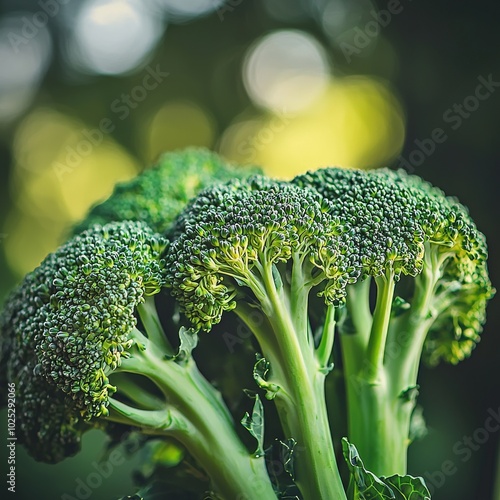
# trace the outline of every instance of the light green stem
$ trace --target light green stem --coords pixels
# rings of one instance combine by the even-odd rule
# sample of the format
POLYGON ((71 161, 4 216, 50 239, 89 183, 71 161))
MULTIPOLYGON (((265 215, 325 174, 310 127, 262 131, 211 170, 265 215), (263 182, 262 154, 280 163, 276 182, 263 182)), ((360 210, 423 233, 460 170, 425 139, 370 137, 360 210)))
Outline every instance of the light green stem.
POLYGON ((335 336, 335 308, 331 303, 327 307, 324 325, 320 343, 317 349, 317 357, 321 367, 324 370, 329 370, 328 366, 333 348, 335 336))
MULTIPOLYGON (((317 500, 346 499, 336 462, 327 413, 324 390, 324 382, 325 376, 317 359, 313 344, 304 349, 304 340, 308 338, 308 331, 297 331, 295 321, 276 290, 270 266, 265 266, 262 278, 270 305, 272 313, 267 315, 280 349, 279 363, 285 378, 282 382, 289 397, 284 397, 278 392, 276 396, 276 404, 284 427, 290 434, 286 437, 293 437, 298 443, 296 462, 296 482, 305 499, 317 500)), ((264 356, 268 356, 267 352, 263 352, 264 356)))
MULTIPOLYGON (((376 278, 377 292, 377 299, 368 338, 366 338, 370 318, 367 309, 369 302, 369 282, 355 293, 348 296, 348 302, 360 298, 359 306, 363 312, 351 313, 355 331, 342 334, 342 352, 344 363, 348 408, 348 417, 349 439, 358 449, 367 468, 378 475, 404 474, 406 470, 406 461, 407 435, 401 435, 397 421, 402 400, 391 400, 389 382, 384 364, 385 349, 388 335, 390 317, 395 285, 393 272, 389 270, 386 275, 376 278)), ((350 302, 348 306, 351 312, 357 307, 357 302, 350 302)))
POLYGON ((184 366, 165 358, 151 342, 136 331, 136 336, 144 348, 135 347, 135 351, 130 358, 124 360, 117 371, 140 374, 149 378, 164 394, 167 401, 165 410, 149 411, 131 408, 117 401, 113 401, 112 408, 115 412, 142 427, 146 424, 154 430, 163 432, 167 435, 176 438, 203 467, 211 479, 215 488, 224 499, 231 500, 235 498, 252 498, 275 499, 276 497, 265 467, 264 458, 253 458, 235 433, 233 425, 228 420, 228 413, 219 398, 214 395, 207 394, 207 385, 198 383, 201 376, 192 362, 184 366))
POLYGON ((137 309, 141 320, 147 333, 148 338, 159 348, 162 349, 165 354, 171 355, 175 354, 167 338, 163 329, 156 309, 154 296, 147 296, 142 304, 138 305, 137 309))
POLYGON ((390 269, 385 276, 375 278, 377 289, 377 297, 367 350, 367 359, 368 363, 365 368, 368 381, 376 383, 383 367, 385 347, 387 336, 395 285, 393 272, 390 269))

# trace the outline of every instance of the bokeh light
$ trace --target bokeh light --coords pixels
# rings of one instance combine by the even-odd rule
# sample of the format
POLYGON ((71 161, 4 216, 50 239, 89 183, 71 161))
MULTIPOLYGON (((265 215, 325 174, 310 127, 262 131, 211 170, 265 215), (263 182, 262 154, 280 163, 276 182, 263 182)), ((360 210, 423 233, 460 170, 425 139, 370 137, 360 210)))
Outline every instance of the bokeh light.
POLYGON ((224 0, 152 0, 155 4, 166 12, 169 20, 176 22, 181 22, 208 14, 213 11, 219 8, 224 4, 224 0))
POLYGON ((78 12, 73 33, 68 50, 68 61, 77 68, 92 73, 117 75, 128 72, 138 67, 150 54, 157 42, 163 31, 163 21, 159 19, 142 3, 137 0, 89 0, 83 4, 78 12))
POLYGON ((329 68, 326 55, 322 46, 309 34, 299 31, 284 30, 272 33, 261 39, 249 49, 244 65, 244 81, 246 89, 249 95, 256 104, 265 108, 279 112, 292 112, 302 109, 311 103, 324 90, 328 80, 329 68))
POLYGON ((266 116, 239 119, 225 131, 220 146, 222 153, 235 161, 261 164, 269 175, 290 178, 302 172, 330 165, 365 168, 382 165, 397 155, 404 143, 404 116, 399 102, 386 84, 377 80, 365 77, 348 77, 331 81, 326 92, 303 112, 295 114, 277 113, 266 116))
POLYGON ((175 101, 166 103, 150 118, 148 126, 141 125, 137 135, 140 141, 139 148, 145 150, 143 155, 149 162, 155 160, 162 152, 192 146, 212 147, 214 142, 216 133, 214 120, 210 113, 200 105, 190 101, 175 101))
POLYGON ((14 203, 6 219, 5 230, 10 236, 5 242, 5 253, 12 270, 20 276, 34 268, 47 254, 55 249, 65 238, 71 225, 83 217, 91 205, 107 197, 111 192, 115 183, 133 177, 139 169, 137 161, 110 137, 103 137, 101 143, 90 146, 91 154, 81 156, 77 151, 83 151, 88 140, 82 132, 86 130, 82 122, 55 110, 41 108, 35 110, 22 121, 14 140, 15 165, 11 183, 11 192, 14 203))
POLYGON ((26 12, 19 12, 2 18, 0 22, 0 59, 2 67, 0 71, 0 123, 7 123, 14 119, 30 105, 40 82, 46 72, 52 56, 52 44, 49 32, 45 24, 38 21, 34 25, 33 14, 26 12), (36 43, 32 40, 36 37, 36 43))

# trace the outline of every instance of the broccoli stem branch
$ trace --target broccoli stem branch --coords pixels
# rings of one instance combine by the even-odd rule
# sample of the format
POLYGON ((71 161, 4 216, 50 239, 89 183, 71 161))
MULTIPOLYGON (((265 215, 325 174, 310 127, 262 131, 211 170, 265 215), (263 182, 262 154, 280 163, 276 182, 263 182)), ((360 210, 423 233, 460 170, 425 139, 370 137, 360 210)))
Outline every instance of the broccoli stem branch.
MULTIPOLYGON (((284 298, 284 294, 277 290, 272 272, 272 264, 266 261, 261 267, 261 278, 266 291, 266 304, 262 304, 278 345, 278 350, 268 351, 269 343, 265 340, 261 345, 264 356, 270 361, 274 379, 279 374, 278 384, 284 389, 277 392, 275 400, 283 427, 288 437, 293 437, 298 443, 296 466, 296 482, 305 498, 318 500, 345 499, 345 494, 336 462, 326 408, 324 389, 325 376, 317 359, 314 347, 308 340, 309 331, 303 318, 295 322, 291 307, 284 298), (304 332, 297 329, 301 326, 308 329, 304 332)), ((258 341, 271 337, 269 333, 257 330, 256 336, 258 341)), ((294 283, 291 288, 297 290, 304 283, 294 283)), ((326 356, 327 345, 331 340, 326 340, 322 350, 326 356)), ((300 273, 291 273, 298 279, 303 279, 300 273)), ((307 300, 303 307, 307 310, 307 300)), ((297 304, 293 308, 298 311, 297 304)))
POLYGON ((422 351, 427 334, 436 316, 431 309, 437 305, 441 305, 440 301, 436 302, 436 288, 442 277, 442 268, 448 256, 446 252, 441 253, 438 251, 439 247, 426 245, 423 270, 415 279, 415 289, 410 308, 402 317, 393 319, 390 330, 391 342, 398 346, 398 356, 392 356, 387 361, 388 369, 391 374, 391 380, 396 384, 393 391, 398 394, 407 388, 415 385, 417 378, 422 351))
POLYGON ((292 256, 293 261, 290 291, 290 306, 291 314, 293 318, 296 331, 301 335, 298 339, 301 344, 303 349, 309 348, 314 342, 310 336, 310 332, 308 312, 308 307, 310 288, 305 282, 303 270, 302 256, 295 252, 292 256))
POLYGON ((123 360, 116 373, 133 373, 147 377, 161 390, 165 398, 165 409, 150 411, 131 407, 122 402, 112 398, 110 419, 145 428, 155 433, 162 433, 178 440, 200 464, 211 478, 214 487, 225 499, 230 500, 248 495, 252 498, 275 499, 275 494, 267 473, 263 457, 253 458, 237 436, 227 409, 213 387, 201 376, 192 360, 182 364, 168 358, 161 349, 138 331, 134 329, 133 336, 136 343, 130 350, 132 356, 123 360), (230 461, 226 460, 227 455, 231 457, 230 461))
POLYGON ((317 349, 317 357, 321 367, 323 370, 327 370, 333 348, 335 336, 335 327, 336 323, 335 318, 335 308, 332 304, 328 304, 326 311, 326 314, 320 343, 317 349))
POLYGON ((375 278, 378 294, 368 339, 366 343, 366 334, 369 321, 367 310, 369 303, 369 283, 348 296, 348 309, 353 312, 360 306, 362 313, 353 314, 354 333, 346 333, 342 335, 342 351, 344 363, 348 408, 348 424, 350 441, 357 447, 367 468, 377 475, 406 474, 406 451, 408 443, 408 435, 399 423, 402 407, 408 414, 408 407, 411 403, 399 398, 399 393, 395 399, 390 397, 390 378, 384 365, 393 297, 395 285, 393 272, 389 269, 385 276, 375 278))
POLYGON ((442 275, 442 266, 447 257, 445 253, 427 245, 424 258, 424 267, 421 273, 415 277, 415 290, 410 309, 401 316, 390 318, 394 285, 394 280, 376 278, 378 294, 366 359, 368 366, 363 370, 353 361, 349 341, 343 337, 343 353, 345 362, 349 411, 349 429, 350 439, 358 448, 366 466, 378 475, 405 474, 407 463, 407 449, 410 443, 409 436, 411 417, 415 404, 415 396, 411 392, 416 386, 421 355, 426 336, 434 320, 433 309, 436 305, 436 287, 442 275), (372 373, 375 377, 365 377, 364 373, 372 373))
POLYGON ((145 296, 145 301, 137 306, 137 311, 146 331, 148 338, 164 351, 167 355, 173 355, 174 351, 167 338, 160 322, 155 304, 155 296, 145 296))
POLYGON ((113 373, 110 378, 115 386, 119 387, 119 391, 142 409, 147 410, 161 410, 165 405, 164 401, 160 398, 146 390, 126 373, 113 373))
POLYGON ((377 289, 377 297, 367 350, 367 357, 368 363, 366 367, 368 371, 367 376, 369 382, 375 383, 379 377, 383 367, 385 346, 387 338, 388 329, 395 286, 394 276, 392 269, 387 271, 386 275, 375 278, 377 289))

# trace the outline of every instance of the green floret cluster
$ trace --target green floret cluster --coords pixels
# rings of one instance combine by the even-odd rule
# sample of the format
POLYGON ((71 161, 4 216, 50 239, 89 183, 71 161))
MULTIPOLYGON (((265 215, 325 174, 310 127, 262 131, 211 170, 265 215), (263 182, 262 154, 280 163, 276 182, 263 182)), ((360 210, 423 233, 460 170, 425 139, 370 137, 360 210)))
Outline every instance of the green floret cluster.
POLYGON ((37 271, 42 274, 51 273, 52 281, 49 286, 48 294, 50 298, 30 320, 38 363, 34 369, 55 384, 74 399, 82 414, 89 418, 107 414, 108 395, 116 390, 109 382, 106 372, 116 369, 132 344, 130 333, 136 326, 135 310, 143 302, 146 296, 158 293, 164 282, 162 261, 160 256, 167 242, 142 223, 126 222, 118 225, 97 226, 76 237, 56 251, 37 271))
MULTIPOLYGON (((34 351, 35 337, 38 331, 33 320, 39 308, 50 300, 51 272, 42 266, 26 276, 23 282, 10 296, 0 317, 0 329, 2 333, 0 347, 2 362, 2 378, 6 381, 3 390, 7 388, 7 382, 15 384, 16 390, 16 428, 18 440, 25 445, 34 458, 51 463, 58 462, 67 456, 71 456, 79 450, 81 435, 86 426, 79 414, 68 408, 67 403, 68 396, 62 391, 48 384, 36 369, 37 359, 34 351)), ((56 263, 49 255, 46 261, 48 265, 56 263)))
POLYGON ((165 232, 190 199, 203 189, 213 184, 220 183, 254 174, 261 173, 258 167, 237 167, 230 164, 214 153, 201 148, 191 148, 185 150, 167 153, 161 156, 155 165, 130 181, 117 184, 110 198, 92 208, 86 218, 73 230, 76 234, 96 224, 104 224, 115 221, 131 220, 144 222, 160 234, 165 232))
POLYGON ((15 383, 17 437, 35 459, 55 463, 79 451, 82 433, 97 428, 114 438, 117 430, 132 429, 141 435, 144 481, 160 480, 153 489, 170 498, 260 499, 293 498, 308 500, 430 500, 424 480, 407 474, 408 446, 426 433, 421 409, 417 404, 420 361, 433 365, 443 361, 455 364, 468 357, 480 340, 488 302, 494 293, 488 274, 486 241, 464 206, 417 176, 384 168, 367 171, 332 167, 308 172, 288 182, 270 179, 255 168, 237 170, 209 151, 193 149, 164 155, 156 166, 128 182, 118 185, 110 198, 92 209, 70 238, 28 275, 7 299, 0 317, 1 401, 6 405, 8 384, 15 383), (341 449, 345 463, 338 461, 341 449))
POLYGON ((486 305, 493 293, 486 269, 487 250, 484 237, 478 230, 464 207, 455 199, 446 197, 443 192, 418 177, 387 169, 368 171, 328 168, 298 176, 293 182, 301 186, 312 186, 331 202, 335 214, 344 216, 359 251, 361 279, 347 290, 346 310, 340 319, 339 329, 348 403, 349 437, 354 442, 373 471, 377 473, 400 473, 405 470, 408 440, 418 390, 417 377, 421 356, 432 365, 442 360, 456 363, 469 356, 479 339, 485 317, 486 305), (370 287, 375 290, 375 304, 371 312, 370 287), (367 409, 371 415, 370 419, 358 418, 367 409))
POLYGON ((351 244, 358 249, 357 257, 360 261, 353 263, 362 269, 361 279, 381 276, 391 271, 397 281, 401 274, 414 276, 421 270, 423 254, 423 230, 414 217, 414 213, 410 202, 401 191, 396 189, 381 175, 369 175, 364 171, 330 168, 302 175, 293 180, 299 186, 311 186, 331 202, 333 213, 345 219, 352 232, 351 244))
POLYGON ((17 436, 20 442, 24 444, 34 458, 49 463, 57 463, 69 456, 76 454, 80 449, 81 435, 91 427, 74 411, 65 393, 47 384, 46 380, 42 377, 35 375, 34 358, 22 367, 16 367, 16 375, 12 374, 8 379, 15 382, 19 402, 15 409, 18 414, 17 436))
POLYGON ((294 272, 303 274, 301 286, 310 288, 325 281, 321 293, 330 302, 339 302, 343 299, 346 283, 356 277, 354 270, 349 264, 349 249, 342 236, 344 231, 339 219, 329 215, 329 209, 317 193, 309 189, 300 189, 292 185, 259 177, 252 177, 247 180, 235 181, 203 191, 180 217, 173 231, 178 236, 167 253, 168 281, 184 312, 193 324, 207 331, 220 320, 223 312, 236 308, 235 298, 250 303, 256 300, 265 302, 268 298, 263 283, 268 272, 274 281, 279 280, 279 268, 291 260, 299 269, 294 272))

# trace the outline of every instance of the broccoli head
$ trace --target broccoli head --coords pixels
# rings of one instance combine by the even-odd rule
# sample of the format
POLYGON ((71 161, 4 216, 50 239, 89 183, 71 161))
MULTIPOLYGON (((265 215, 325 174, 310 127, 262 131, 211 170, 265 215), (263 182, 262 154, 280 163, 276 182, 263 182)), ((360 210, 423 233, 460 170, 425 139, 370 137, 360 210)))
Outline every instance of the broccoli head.
MULTIPOLYGON (((0 354, 2 359, 1 372, 4 383, 3 388, 7 389, 7 383, 15 384, 16 404, 16 436, 34 458, 49 463, 56 463, 79 452, 82 433, 90 428, 79 414, 71 410, 68 404, 68 396, 62 391, 50 385, 35 371, 36 359, 34 352, 34 330, 29 327, 32 315, 47 296, 44 291, 48 285, 47 276, 42 273, 33 272, 26 276, 25 280, 10 296, 0 317, 0 354)), ((6 393, 2 398, 2 405, 6 404, 6 393)))
POLYGON ((78 233, 96 224, 105 224, 110 222, 128 220, 145 222, 158 233, 162 234, 167 230, 174 219, 190 199, 205 187, 220 182, 226 182, 233 178, 245 177, 251 174, 261 173, 257 167, 236 167, 228 163, 216 154, 202 148, 192 148, 180 151, 165 153, 153 167, 144 171, 132 180, 118 184, 110 198, 92 208, 86 218, 74 229, 74 233, 78 233))
POLYGON ((417 375, 421 357, 434 364, 441 359, 455 363, 468 356, 480 337, 487 302, 493 293, 486 266, 487 252, 484 236, 479 232, 466 209, 457 201, 418 177, 383 168, 369 171, 335 168, 327 168, 297 176, 293 183, 303 187, 312 187, 328 200, 333 215, 343 220, 356 248, 354 266, 360 269, 360 280, 347 287, 346 307, 340 318, 341 347, 347 390, 350 440, 358 447, 370 469, 379 474, 403 473, 406 469, 406 448, 409 442, 410 421, 418 392, 417 375))
POLYGON ((1 321, 2 355, 8 362, 7 379, 16 383, 21 423, 21 441, 35 458, 53 463, 77 451, 81 433, 88 428, 121 425, 140 428, 144 433, 169 437, 183 445, 210 477, 214 488, 230 499, 246 491, 268 498, 276 498, 262 457, 253 457, 238 437, 230 414, 218 392, 199 372, 191 354, 197 343, 197 335, 184 329, 179 332, 180 344, 178 352, 170 344, 156 310, 155 297, 165 285, 165 263, 162 257, 168 242, 142 222, 125 221, 95 226, 74 237, 45 259, 37 269, 28 275, 6 305, 1 321), (228 452, 233 458, 231 464, 213 460, 213 454, 220 456, 228 452))

